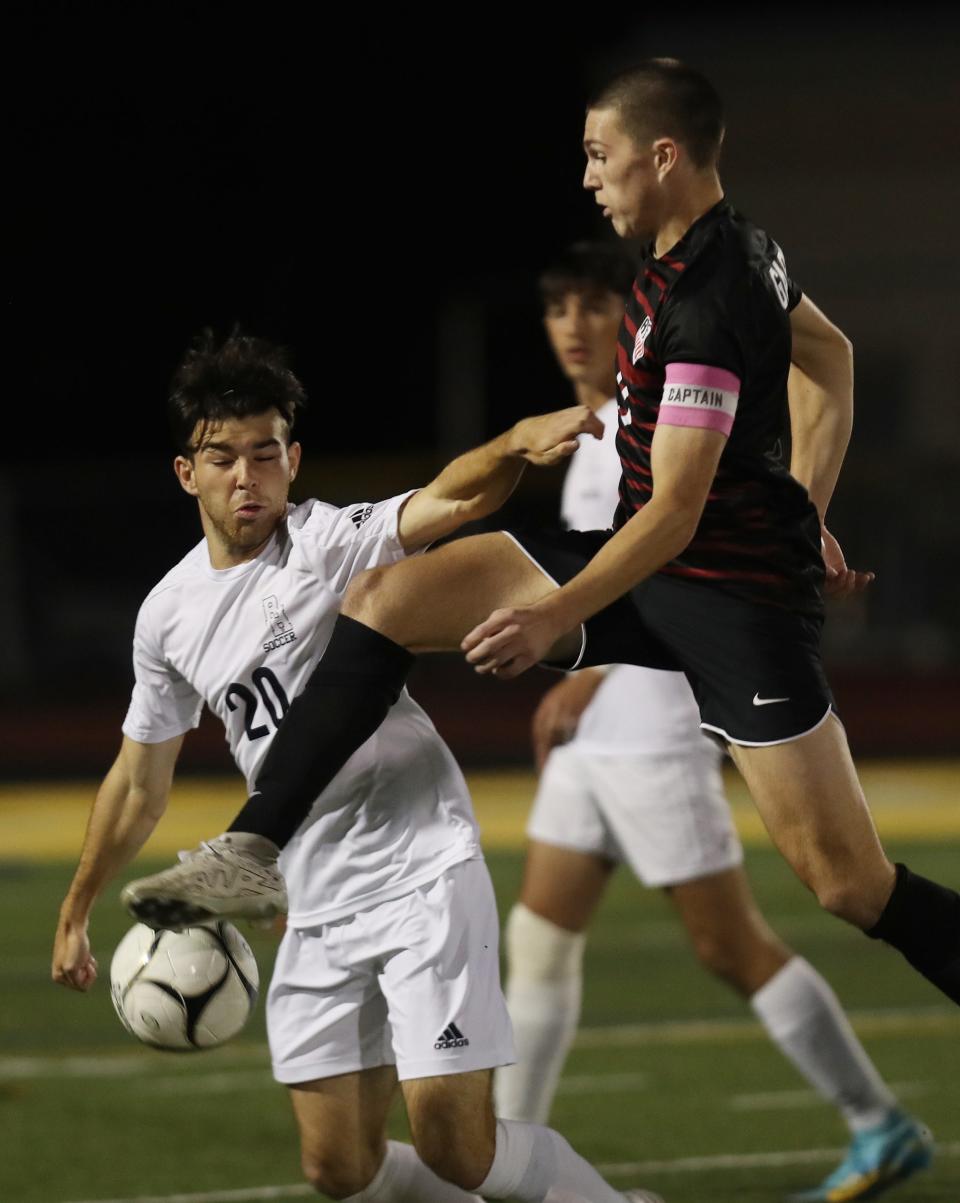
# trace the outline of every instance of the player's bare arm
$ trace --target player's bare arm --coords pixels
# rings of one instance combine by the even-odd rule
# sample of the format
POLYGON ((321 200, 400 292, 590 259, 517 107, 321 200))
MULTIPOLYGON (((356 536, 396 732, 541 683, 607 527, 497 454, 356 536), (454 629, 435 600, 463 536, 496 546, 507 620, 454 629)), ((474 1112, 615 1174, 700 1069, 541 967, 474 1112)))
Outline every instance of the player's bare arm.
POLYGON ((78 867, 61 907, 52 960, 52 980, 81 992, 89 989, 97 977, 97 964, 91 953, 87 931, 90 911, 105 886, 134 858, 154 830, 167 805, 173 774, 183 737, 179 736, 161 743, 145 744, 124 737, 119 754, 100 786, 92 807, 78 867))
POLYGON ((788 391, 792 438, 791 474, 805 486, 823 522, 837 481, 852 429, 853 413, 853 356, 850 341, 808 298, 803 297, 790 315, 792 340, 791 369, 788 391))
POLYGON ((823 551, 827 574, 826 589, 829 595, 842 597, 862 590, 873 578, 873 574, 848 568, 839 545, 825 526, 827 508, 833 494, 851 434, 853 417, 853 356, 850 340, 805 296, 791 314, 792 358, 788 386, 788 396, 792 437, 791 474, 805 486, 819 514, 823 531, 823 551))
POLYGON ((602 438, 603 425, 587 406, 575 406, 559 411, 524 419, 494 440, 455 459, 427 486, 413 495, 402 509, 399 522, 400 540, 405 550, 413 550, 451 533, 466 523, 480 519, 496 511, 511 495, 528 463, 547 467, 573 454, 578 446, 577 436, 583 432, 602 438))
POLYGON ((606 544, 583 571, 532 607, 497 611, 467 635, 461 646, 476 671, 511 679, 544 658, 560 637, 624 594, 682 552, 695 533, 727 438, 722 432, 699 427, 665 425, 658 426, 653 438, 651 456, 654 490, 650 500, 606 544))

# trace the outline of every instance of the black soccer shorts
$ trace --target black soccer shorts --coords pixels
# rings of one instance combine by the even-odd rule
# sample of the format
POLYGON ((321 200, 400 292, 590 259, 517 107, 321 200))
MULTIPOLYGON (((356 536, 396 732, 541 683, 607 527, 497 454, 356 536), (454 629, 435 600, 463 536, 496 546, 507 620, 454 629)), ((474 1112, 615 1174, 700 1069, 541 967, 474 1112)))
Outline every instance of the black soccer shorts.
MULTIPOLYGON (((741 598, 717 586, 657 573, 585 622, 582 652, 574 663, 548 665, 565 669, 620 663, 685 672, 697 700, 704 728, 735 744, 762 746, 791 741, 817 728, 835 707, 819 654, 822 619, 741 598)), ((562 585, 583 568, 613 534, 613 531, 514 530, 505 531, 544 573, 562 585)))

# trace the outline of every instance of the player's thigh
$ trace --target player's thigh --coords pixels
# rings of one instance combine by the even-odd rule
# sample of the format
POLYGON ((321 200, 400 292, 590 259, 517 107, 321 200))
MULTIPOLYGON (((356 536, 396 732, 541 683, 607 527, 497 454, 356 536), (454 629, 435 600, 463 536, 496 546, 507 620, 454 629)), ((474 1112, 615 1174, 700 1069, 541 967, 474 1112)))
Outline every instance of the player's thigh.
POLYGON ((486 1177, 492 1163, 496 1144, 496 1122, 493 1105, 492 1070, 487 1069, 465 1073, 406 1080, 401 1085, 410 1124, 412 1140, 422 1160, 441 1176, 468 1189, 477 1187, 486 1177))
POLYGON ((386 1121, 397 1087, 397 1076, 394 1066, 380 1067, 292 1085, 289 1090, 300 1139, 303 1170, 308 1180, 323 1192, 339 1197, 348 1197, 363 1190, 375 1176, 384 1155, 386 1121))
POLYGON ((514 1052, 511 1026, 500 984, 499 953, 499 922, 490 875, 482 858, 457 863, 435 878, 381 908, 386 921, 381 939, 383 953, 380 983, 387 1005, 393 1055, 401 1082, 485 1070, 513 1062, 514 1052))
POLYGON ((531 838, 527 847, 519 901, 540 917, 570 932, 581 933, 588 927, 605 892, 617 862, 602 854, 543 842, 531 838))
POLYGON ((667 887, 666 891, 686 929, 697 955, 705 967, 726 979, 748 996, 756 992, 789 959, 790 951, 771 930, 755 902, 744 868, 738 865, 720 872, 667 887))
POLYGON ((824 906, 862 927, 876 922, 893 886, 894 871, 884 853, 855 770, 842 726, 832 714, 817 729, 793 741, 768 747, 731 746, 731 753, 741 772, 772 840, 806 885, 814 891, 824 906))
POLYGON ((303 1082, 324 1081, 394 1065, 386 1002, 379 984, 380 948, 369 939, 370 912, 363 912, 312 928, 287 928, 277 952, 266 1004, 267 1031, 274 1077, 283 1084, 294 1087, 303 1082))
POLYGON ((497 533, 466 537, 385 568, 373 569, 355 578, 345 596, 342 612, 371 626, 414 652, 457 650, 463 637, 498 608, 532 605, 557 587, 505 534, 497 533))

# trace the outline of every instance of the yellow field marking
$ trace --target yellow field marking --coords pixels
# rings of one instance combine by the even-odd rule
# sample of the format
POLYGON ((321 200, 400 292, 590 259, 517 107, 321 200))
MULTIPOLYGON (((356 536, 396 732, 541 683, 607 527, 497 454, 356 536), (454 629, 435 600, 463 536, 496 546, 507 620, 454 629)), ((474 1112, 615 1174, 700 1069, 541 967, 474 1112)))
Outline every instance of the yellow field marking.
MULTIPOLYGON (((960 761, 907 762, 877 761, 860 766, 860 775, 882 838, 891 839, 934 840, 960 838, 960 761)), ((514 850, 522 844, 524 820, 535 790, 535 776, 525 772, 480 773, 469 777, 485 848, 514 850)), ((746 844, 769 844, 769 838, 738 773, 729 767, 724 779, 739 834, 746 844)))
MULTIPOLYGON (((861 765, 861 777, 882 837, 889 839, 932 840, 960 838, 960 761, 907 762, 881 761, 861 765)), ((96 788, 95 782, 61 783, 0 784, 0 860, 73 859, 82 843, 87 813, 96 788)), ((246 794, 238 778, 183 778, 175 786, 168 812, 147 847, 148 853, 163 858, 224 829, 246 794)), ((535 790, 535 775, 526 771, 470 773, 469 779, 486 849, 515 850, 522 846, 525 818, 535 790)), ((738 830, 746 844, 768 844, 768 838, 738 775, 729 769, 726 782, 738 830)))

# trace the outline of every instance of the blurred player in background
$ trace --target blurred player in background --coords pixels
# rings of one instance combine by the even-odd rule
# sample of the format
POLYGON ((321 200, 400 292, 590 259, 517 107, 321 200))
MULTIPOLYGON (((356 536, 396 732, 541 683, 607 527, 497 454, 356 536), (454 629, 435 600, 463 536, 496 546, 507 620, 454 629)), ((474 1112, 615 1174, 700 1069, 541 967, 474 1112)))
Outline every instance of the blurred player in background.
MULTIPOLYGON (((542 1127, 494 1119, 491 1070, 513 1057, 510 1025, 499 983, 498 919, 466 784, 425 713, 400 689, 381 728, 333 779, 283 853, 283 871, 289 886, 289 915, 268 995, 267 1022, 274 1076, 288 1086, 299 1130, 305 1175, 320 1192, 356 1203, 468 1203, 477 1188, 486 1196, 542 1203, 552 1189, 575 1203, 658 1203, 652 1193, 615 1191, 555 1133, 542 1127), (400 1079, 415 1147, 386 1141, 384 1127, 400 1079)), ((204 703, 223 721, 236 764, 252 783, 287 709, 322 655, 348 582, 363 569, 401 559, 503 503, 529 461, 549 463, 577 449, 576 434, 599 425, 583 406, 524 421, 496 440, 456 459, 426 488, 377 503, 338 508, 313 500, 291 507, 287 497, 301 457, 290 431, 304 391, 276 347, 236 334, 219 345, 207 336, 186 356, 175 379, 170 409, 180 453, 174 463, 182 488, 197 500, 204 537, 151 591, 139 612, 134 642, 135 684, 120 752, 94 802, 78 869, 61 909, 51 969, 55 982, 86 991, 97 977, 87 932, 91 908, 104 887, 141 849, 165 810, 183 736, 198 723, 204 703)), ((255 865, 238 874, 221 858, 212 871, 256 898, 261 874, 255 865)), ((232 840, 256 857, 260 838, 238 835, 232 840)))
MULTIPOLYGON (((663 888, 679 914, 701 963, 747 999, 774 1042, 816 1090, 839 1109, 854 1137, 847 1159, 821 1186, 796 1198, 827 1201, 836 1190, 850 1200, 870 1195, 930 1163, 930 1134, 901 1110, 854 1034, 831 988, 807 961, 793 953, 770 929, 755 904, 742 863, 742 850, 722 788, 720 746, 700 731, 696 701, 684 674, 622 665, 573 672, 544 696, 534 718, 534 747, 541 778, 527 830, 529 839, 521 894, 506 923, 507 1000, 514 1029, 518 1063, 496 1073, 496 1111, 501 1117, 545 1124, 579 1020, 585 934, 616 866, 626 862, 646 886, 663 888)), ((618 424, 614 356, 624 307, 636 270, 634 260, 618 245, 583 243, 571 248, 540 277, 545 326, 553 351, 579 402, 595 411, 612 437, 618 424)), ((568 529, 597 530, 613 523, 622 468, 613 438, 583 440, 566 473, 560 510, 568 529)))

